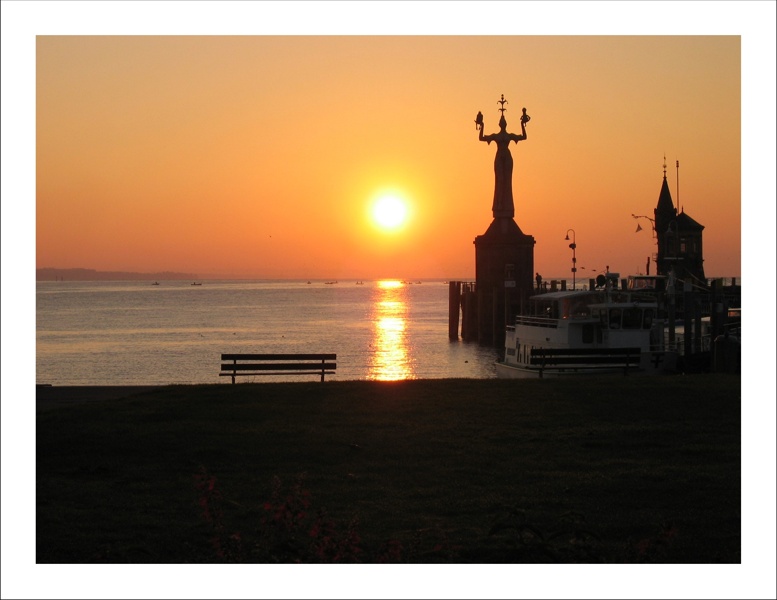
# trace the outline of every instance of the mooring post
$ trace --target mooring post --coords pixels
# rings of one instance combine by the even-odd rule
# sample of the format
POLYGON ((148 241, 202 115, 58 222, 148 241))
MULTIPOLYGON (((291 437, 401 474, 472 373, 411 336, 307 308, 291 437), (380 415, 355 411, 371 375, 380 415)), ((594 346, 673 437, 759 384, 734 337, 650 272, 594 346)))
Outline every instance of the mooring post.
POLYGON ((458 340, 459 317, 461 301, 461 282, 457 281, 449 281, 449 340, 458 340))

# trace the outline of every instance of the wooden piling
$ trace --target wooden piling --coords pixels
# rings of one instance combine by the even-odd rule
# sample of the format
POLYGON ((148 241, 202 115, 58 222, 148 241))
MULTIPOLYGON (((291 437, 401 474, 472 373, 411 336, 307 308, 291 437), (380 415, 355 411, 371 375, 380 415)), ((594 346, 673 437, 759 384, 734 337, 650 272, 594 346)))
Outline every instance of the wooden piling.
POLYGON ((459 317, 461 305, 461 282, 457 281, 449 281, 449 340, 458 340, 459 317))
POLYGON ((479 317, 478 312, 478 298, 475 289, 475 284, 469 283, 464 283, 462 290, 462 331, 461 336, 464 341, 474 341, 478 339, 478 321, 479 317))

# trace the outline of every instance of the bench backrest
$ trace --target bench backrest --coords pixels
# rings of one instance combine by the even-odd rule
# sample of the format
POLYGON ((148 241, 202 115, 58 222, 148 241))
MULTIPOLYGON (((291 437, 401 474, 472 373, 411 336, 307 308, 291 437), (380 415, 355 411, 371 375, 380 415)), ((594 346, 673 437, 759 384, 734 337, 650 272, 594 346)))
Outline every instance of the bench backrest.
POLYGON ((275 360, 336 360, 337 354, 290 354, 221 354, 221 360, 266 360, 270 361, 275 360))
POLYGON ((556 349, 533 348, 530 352, 530 365, 569 365, 576 364, 599 365, 635 365, 639 363, 641 353, 639 348, 587 349, 572 349, 568 348, 556 349))

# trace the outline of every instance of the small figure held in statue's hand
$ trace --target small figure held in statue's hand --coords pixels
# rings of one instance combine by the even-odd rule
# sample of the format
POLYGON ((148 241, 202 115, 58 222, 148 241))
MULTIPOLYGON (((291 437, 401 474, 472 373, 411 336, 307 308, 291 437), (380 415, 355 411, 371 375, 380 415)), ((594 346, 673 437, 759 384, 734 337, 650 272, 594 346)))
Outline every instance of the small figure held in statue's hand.
POLYGON ((482 112, 478 111, 475 122, 476 124, 476 129, 480 130, 482 129, 484 124, 482 112))
POLYGON ((537 288, 538 292, 541 288, 542 284, 542 278, 540 274, 538 273, 536 273, 535 280, 536 280, 537 288))

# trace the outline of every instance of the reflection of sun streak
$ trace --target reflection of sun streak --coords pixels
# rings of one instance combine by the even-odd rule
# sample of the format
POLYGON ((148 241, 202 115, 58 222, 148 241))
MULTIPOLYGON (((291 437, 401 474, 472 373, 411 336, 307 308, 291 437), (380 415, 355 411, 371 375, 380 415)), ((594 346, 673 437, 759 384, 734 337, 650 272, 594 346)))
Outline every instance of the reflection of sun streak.
POLYGON ((376 378, 380 380, 394 380, 405 379, 410 374, 407 365, 407 353, 404 338, 405 323, 403 319, 395 317, 384 317, 377 322, 375 367, 377 371, 376 378))
POLYGON ((374 304, 373 322, 375 326, 373 341, 373 351, 369 378, 374 380, 391 381, 412 378, 412 373, 409 364, 406 334, 406 319, 407 307, 404 297, 403 283, 396 281, 380 281, 378 285, 378 296, 374 304))
POLYGON ((398 288, 402 286, 402 282, 395 280, 382 280, 377 282, 379 289, 393 289, 398 288))

